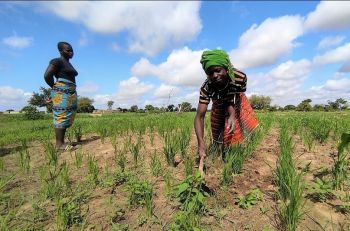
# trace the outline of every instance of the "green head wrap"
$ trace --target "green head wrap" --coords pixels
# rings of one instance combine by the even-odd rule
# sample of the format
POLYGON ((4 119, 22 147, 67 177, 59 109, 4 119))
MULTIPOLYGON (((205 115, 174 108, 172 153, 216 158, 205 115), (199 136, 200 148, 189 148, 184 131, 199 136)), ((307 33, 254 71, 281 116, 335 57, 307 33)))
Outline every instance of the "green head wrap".
POLYGON ((228 74, 233 81, 234 79, 234 77, 233 66, 230 61, 228 54, 223 50, 217 49, 213 50, 203 51, 202 56, 200 62, 204 71, 207 72, 208 68, 212 66, 220 66, 224 67, 228 70, 228 74))

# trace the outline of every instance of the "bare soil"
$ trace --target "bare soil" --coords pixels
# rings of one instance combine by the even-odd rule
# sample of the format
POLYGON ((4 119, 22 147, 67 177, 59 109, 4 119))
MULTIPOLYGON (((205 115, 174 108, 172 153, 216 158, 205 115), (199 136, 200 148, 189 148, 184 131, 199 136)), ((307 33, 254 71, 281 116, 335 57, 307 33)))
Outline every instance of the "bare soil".
MULTIPOLYGON (((275 196, 276 190, 273 176, 279 152, 278 137, 279 130, 272 128, 252 155, 245 161, 242 173, 234 176, 231 184, 224 187, 220 185, 223 164, 220 159, 206 162, 207 168, 206 183, 213 194, 207 199, 208 205, 208 212, 202 216, 202 226, 209 230, 264 230, 279 230, 277 207, 278 203, 275 196), (264 199, 249 209, 242 209, 235 203, 235 199, 250 192, 254 187, 263 191, 264 199)), ((141 150, 140 159, 137 167, 134 166, 132 155, 129 151, 127 157, 126 171, 130 172, 139 179, 151 182, 154 192, 153 200, 154 210, 154 216, 150 218, 142 225, 138 221, 141 216, 145 216, 145 209, 141 207, 133 207, 128 204, 128 193, 125 189, 125 185, 111 186, 98 186, 88 185, 89 197, 82 207, 85 225, 84 230, 112 230, 111 220, 116 219, 115 215, 116 211, 123 210, 122 218, 116 222, 128 226, 129 230, 166 230, 173 217, 179 210, 179 203, 173 198, 166 194, 166 186, 163 176, 153 177, 150 171, 150 156, 156 152, 161 160, 163 172, 171 176, 171 182, 173 186, 179 184, 185 177, 185 168, 184 163, 180 156, 175 157, 179 164, 175 167, 167 166, 163 153, 163 139, 156 134, 152 145, 150 141, 151 134, 147 134, 142 137, 146 145, 141 150)), ((7 151, 3 155, 5 170, 1 173, 2 177, 14 176, 3 189, 3 194, 10 197, 7 204, 0 204, 0 215, 5 215, 12 210, 16 211, 16 218, 10 222, 10 227, 14 229, 29 224, 33 225, 35 230, 56 230, 56 222, 55 201, 42 200, 40 196, 40 168, 46 165, 45 150, 40 142, 32 142, 29 149, 31 169, 29 173, 24 173, 19 166, 19 156, 16 152, 16 146, 5 147, 7 151), (37 201, 46 212, 47 216, 40 220, 33 222, 33 204, 37 201)), ((82 137, 82 142, 76 145, 77 150, 70 152, 62 152, 59 158, 60 166, 65 162, 69 164, 69 174, 73 187, 82 184, 85 189, 88 175, 87 156, 92 155, 99 167, 99 176, 102 182, 107 168, 111 172, 116 171, 116 159, 111 141, 107 137, 103 142, 97 134, 89 134, 82 137), (80 148, 84 154, 82 168, 77 168, 74 163, 75 154, 80 148)), ((349 216, 340 212, 338 208, 342 201, 335 197, 323 203, 305 199, 304 209, 305 213, 297 230, 349 230, 350 226, 349 216)), ((316 143, 314 148, 310 152, 305 148, 300 137, 295 136, 295 155, 299 169, 303 168, 310 162, 309 168, 304 177, 306 183, 310 184, 314 180, 314 176, 323 166, 330 170, 333 164, 332 156, 336 151, 336 142, 330 139, 324 144, 316 143)), ((188 152, 194 159, 196 156, 196 139, 193 131, 188 152)), ((126 139, 119 137, 117 141, 119 147, 123 146, 126 139)), ((81 230, 77 227, 71 227, 70 230, 81 230)), ((136 137, 132 137, 132 142, 136 142, 136 137)))

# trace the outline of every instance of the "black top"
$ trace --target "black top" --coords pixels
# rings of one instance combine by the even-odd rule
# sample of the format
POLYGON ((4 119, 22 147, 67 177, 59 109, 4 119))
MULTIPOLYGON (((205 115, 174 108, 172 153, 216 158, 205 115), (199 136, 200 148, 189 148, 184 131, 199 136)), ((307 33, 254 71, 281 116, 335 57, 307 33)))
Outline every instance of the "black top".
POLYGON ((234 74, 235 76, 234 81, 230 79, 230 80, 226 87, 220 91, 216 90, 212 85, 208 79, 205 80, 200 89, 199 103, 205 104, 209 104, 211 98, 213 101, 213 103, 217 103, 219 104, 227 102, 235 102, 235 97, 236 93, 241 92, 245 92, 246 90, 247 79, 246 74, 236 69, 234 69, 234 74))
POLYGON ((78 73, 74 68, 71 63, 66 60, 63 58, 54 58, 56 59, 52 59, 50 62, 51 65, 55 66, 56 70, 55 74, 53 75, 57 78, 63 78, 71 81, 75 83, 75 78, 78 74, 78 73))

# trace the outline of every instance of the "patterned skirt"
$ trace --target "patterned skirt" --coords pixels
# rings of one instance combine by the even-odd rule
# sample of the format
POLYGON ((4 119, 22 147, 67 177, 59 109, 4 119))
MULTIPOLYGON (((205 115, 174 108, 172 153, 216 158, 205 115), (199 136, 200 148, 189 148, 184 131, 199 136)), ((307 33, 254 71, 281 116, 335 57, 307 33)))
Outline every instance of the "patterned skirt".
POLYGON ((60 78, 55 83, 51 91, 51 97, 53 105, 53 121, 55 128, 68 128, 73 124, 75 117, 77 109, 77 99, 76 84, 68 80, 60 78))
POLYGON ((228 120, 228 115, 227 110, 225 104, 218 104, 213 102, 211 113, 211 121, 212 137, 214 142, 219 143, 224 143, 225 147, 231 144, 237 144, 243 142, 254 130, 258 126, 258 122, 255 114, 245 94, 243 93, 239 93, 239 97, 237 105, 235 109, 235 127, 233 133, 229 133, 228 120))

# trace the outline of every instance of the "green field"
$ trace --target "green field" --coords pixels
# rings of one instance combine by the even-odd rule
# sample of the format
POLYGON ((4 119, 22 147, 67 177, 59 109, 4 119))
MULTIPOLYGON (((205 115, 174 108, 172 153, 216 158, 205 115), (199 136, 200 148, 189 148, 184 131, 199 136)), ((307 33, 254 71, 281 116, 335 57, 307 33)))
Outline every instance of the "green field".
POLYGON ((207 113, 205 124, 205 138, 208 148, 205 179, 201 178, 196 171, 196 138, 193 127, 194 113, 119 113, 96 116, 89 114, 78 114, 72 128, 67 130, 66 141, 75 144, 76 150, 59 153, 54 149, 54 131, 50 114, 39 120, 26 120, 23 115, 0 114, 0 230, 283 230, 350 230, 350 170, 348 142, 345 134, 350 134, 350 111, 340 112, 258 112, 259 127, 244 144, 235 146, 226 151, 225 162, 214 146, 210 145, 210 113, 207 113), (81 135, 81 142, 76 140, 81 135))

